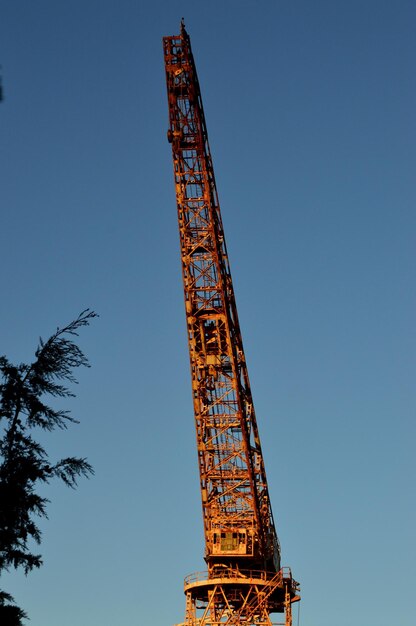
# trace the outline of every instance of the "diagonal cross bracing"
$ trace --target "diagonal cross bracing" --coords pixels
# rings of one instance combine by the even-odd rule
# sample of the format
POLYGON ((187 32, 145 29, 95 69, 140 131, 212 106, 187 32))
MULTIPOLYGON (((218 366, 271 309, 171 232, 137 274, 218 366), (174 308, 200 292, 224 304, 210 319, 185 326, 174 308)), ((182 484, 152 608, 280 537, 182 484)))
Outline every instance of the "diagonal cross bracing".
POLYGON ((185 626, 245 626, 252 623, 258 626, 271 626, 270 612, 283 612, 290 603, 299 599, 297 588, 284 586, 280 568, 280 550, 273 519, 262 453, 241 335, 200 91, 188 34, 182 24, 181 35, 163 38, 169 110, 168 138, 172 147, 190 364, 205 538, 205 557, 208 567, 208 578, 204 581, 185 582, 186 604, 185 626), (242 571, 251 569, 258 570, 257 576, 242 571))

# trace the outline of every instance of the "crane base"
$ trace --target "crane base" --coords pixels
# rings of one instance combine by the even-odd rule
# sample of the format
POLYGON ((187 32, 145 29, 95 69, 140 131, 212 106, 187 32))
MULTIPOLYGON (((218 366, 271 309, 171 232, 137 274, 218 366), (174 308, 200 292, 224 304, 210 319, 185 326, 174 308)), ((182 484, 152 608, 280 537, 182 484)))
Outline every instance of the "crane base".
POLYGON ((277 572, 239 570, 223 566, 223 568, 216 567, 213 575, 206 572, 193 574, 185 578, 184 589, 186 597, 186 616, 182 626, 228 626, 249 624, 259 626, 272 626, 270 613, 286 613, 286 625, 291 626, 291 604, 300 600, 298 583, 293 579, 289 568, 283 568, 277 572))

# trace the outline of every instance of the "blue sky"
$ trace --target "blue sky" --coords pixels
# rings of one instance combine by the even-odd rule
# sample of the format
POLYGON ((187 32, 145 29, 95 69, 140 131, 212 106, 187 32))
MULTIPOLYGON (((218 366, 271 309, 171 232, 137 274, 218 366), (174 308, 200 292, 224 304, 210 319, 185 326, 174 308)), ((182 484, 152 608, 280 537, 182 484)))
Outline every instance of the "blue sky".
POLYGON ((184 620, 183 576, 204 569, 203 541, 170 146, 165 139, 168 120, 161 37, 177 33, 183 15, 190 34, 199 75, 247 359, 275 517, 285 563, 302 585, 301 626, 350 626, 351 622, 381 626, 412 626, 414 609, 410 591, 415 587, 415 393, 415 253, 415 4, 409 0, 229 0, 193 1, 73 0, 1 1, 0 6, 0 50, 5 98, 0 107, 1 230, 1 352, 16 362, 31 360, 39 334, 44 338, 89 306, 101 315, 79 338, 93 368, 80 372, 76 398, 67 405, 82 424, 44 438, 53 459, 73 453, 88 457, 97 474, 74 492, 53 484, 44 491, 51 500, 48 520, 42 521, 44 567, 28 576, 10 573, 0 583, 31 616, 31 626, 111 626, 122 623, 164 626, 184 620))

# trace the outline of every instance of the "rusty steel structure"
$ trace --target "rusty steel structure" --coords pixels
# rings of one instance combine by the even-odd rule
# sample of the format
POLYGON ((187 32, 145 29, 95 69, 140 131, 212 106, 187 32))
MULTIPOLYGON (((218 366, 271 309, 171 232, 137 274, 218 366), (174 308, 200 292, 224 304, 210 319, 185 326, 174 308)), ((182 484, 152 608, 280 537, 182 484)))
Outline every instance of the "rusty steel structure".
POLYGON ((185 579, 186 610, 183 626, 273 625, 272 614, 285 613, 285 626, 292 626, 291 604, 299 600, 299 585, 292 577, 290 569, 280 567, 280 548, 273 519, 262 452, 244 353, 205 120, 199 84, 189 37, 182 21, 180 35, 163 38, 169 113, 168 139, 172 147, 187 327, 205 539, 206 572, 192 575, 185 579))

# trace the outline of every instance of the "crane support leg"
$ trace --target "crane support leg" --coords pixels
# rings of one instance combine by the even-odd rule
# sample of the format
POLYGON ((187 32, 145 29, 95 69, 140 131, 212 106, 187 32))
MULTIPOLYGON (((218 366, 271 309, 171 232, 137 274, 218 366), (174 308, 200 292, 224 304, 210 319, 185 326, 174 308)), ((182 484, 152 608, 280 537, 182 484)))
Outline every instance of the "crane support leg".
POLYGON ((285 593, 285 626, 292 626, 292 605, 291 596, 287 585, 286 584, 285 593))

